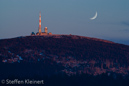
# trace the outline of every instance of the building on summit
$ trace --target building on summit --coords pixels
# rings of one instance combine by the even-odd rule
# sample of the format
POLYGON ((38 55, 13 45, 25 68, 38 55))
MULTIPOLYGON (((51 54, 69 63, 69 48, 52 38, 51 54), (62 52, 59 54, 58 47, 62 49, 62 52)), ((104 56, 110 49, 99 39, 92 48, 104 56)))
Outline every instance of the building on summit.
POLYGON ((39 32, 36 33, 36 35, 52 35, 51 31, 49 34, 48 31, 47 27, 45 27, 44 30, 44 32, 41 32, 41 28, 39 28, 39 32))
MULTIPOLYGON (((36 35, 52 35, 51 31, 49 34, 48 32, 48 28, 46 27, 44 28, 44 32, 41 31, 41 11, 39 14, 39 24, 38 33, 37 31, 36 35)), ((32 36, 36 34, 34 33, 33 31, 31 34, 32 36)))

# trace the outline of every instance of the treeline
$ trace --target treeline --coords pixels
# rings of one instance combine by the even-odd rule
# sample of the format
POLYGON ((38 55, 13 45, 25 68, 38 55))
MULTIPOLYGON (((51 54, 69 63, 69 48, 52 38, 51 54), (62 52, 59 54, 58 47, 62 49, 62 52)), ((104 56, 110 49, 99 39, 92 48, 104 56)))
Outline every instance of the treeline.
POLYGON ((70 56, 74 57, 78 60, 88 60, 86 59, 92 60, 92 59, 96 60, 100 60, 102 61, 107 59, 113 61, 113 62, 117 62, 121 64, 123 64, 127 66, 129 65, 129 46, 120 44, 112 43, 111 43, 100 41, 84 38, 78 37, 78 39, 75 39, 70 36, 62 36, 61 38, 57 38, 41 36, 27 36, 29 37, 14 38, 12 39, 0 40, 0 52, 6 54, 4 55, 8 55, 8 52, 6 51, 10 51, 17 55, 24 56, 24 54, 23 52, 27 49, 35 50, 36 52, 39 51, 39 52, 43 50, 45 54, 49 54, 56 55, 61 57, 65 57, 70 56), (4 48, 6 47, 7 49, 4 48))
MULTIPOLYGON (((2 67, 0 73, 1 75, 0 80, 5 79, 9 79, 11 80, 16 79, 23 80, 28 79, 33 80, 44 80, 44 86, 129 86, 129 75, 124 77, 120 74, 113 73, 113 72, 109 74, 110 73, 107 73, 95 76, 94 75, 84 74, 83 73, 81 74, 72 75, 70 76, 62 72, 56 73, 56 64, 54 68, 53 66, 55 65, 46 65, 39 63, 36 64, 32 63, 16 64, 17 63, 13 64, 0 64, 2 67)), ((58 68, 60 68, 59 66, 58 68)))

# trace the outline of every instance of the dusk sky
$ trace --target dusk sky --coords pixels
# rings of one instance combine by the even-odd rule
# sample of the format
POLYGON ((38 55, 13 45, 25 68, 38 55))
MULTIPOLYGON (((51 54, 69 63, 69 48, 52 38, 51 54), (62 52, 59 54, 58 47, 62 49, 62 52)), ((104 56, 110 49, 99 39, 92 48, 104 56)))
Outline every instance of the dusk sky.
POLYGON ((103 39, 109 40, 115 42, 124 44, 129 45, 129 0, 0 0, 0 39, 17 37, 20 36, 26 36, 31 34, 31 32, 38 32, 38 30, 39 12, 41 11, 42 27, 42 31, 44 31, 44 27, 48 27, 48 32, 52 32, 54 34, 68 34, 85 36, 103 39), (90 18, 92 18, 95 14, 97 10, 98 15, 96 19, 94 20, 90 20, 90 18))

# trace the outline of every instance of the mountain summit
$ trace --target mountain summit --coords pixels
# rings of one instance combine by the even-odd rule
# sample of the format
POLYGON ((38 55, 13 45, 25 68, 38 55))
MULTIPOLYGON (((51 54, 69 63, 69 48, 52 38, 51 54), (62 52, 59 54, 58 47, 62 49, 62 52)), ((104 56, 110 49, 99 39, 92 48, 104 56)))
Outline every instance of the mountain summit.
MULTIPOLYGON (((19 37, 10 39, 6 39, 0 40, 0 54, 1 64, 5 65, 8 64, 18 64, 16 65, 23 64, 34 64, 33 67, 28 65, 27 65, 23 67, 27 69, 29 68, 28 72, 34 68, 36 68, 36 71, 40 72, 44 71, 43 75, 44 74, 60 73, 65 73, 69 75, 74 75, 78 73, 78 74, 85 73, 96 75, 108 72, 111 73, 111 72, 120 73, 126 76, 129 72, 129 46, 112 42, 110 41, 94 38, 72 35, 45 35, 43 36, 31 36, 19 37), (37 64, 39 68, 37 70, 37 66, 34 65, 37 64), (28 68, 26 67, 29 66, 28 68)), ((19 68, 22 69, 23 65, 19 68)))

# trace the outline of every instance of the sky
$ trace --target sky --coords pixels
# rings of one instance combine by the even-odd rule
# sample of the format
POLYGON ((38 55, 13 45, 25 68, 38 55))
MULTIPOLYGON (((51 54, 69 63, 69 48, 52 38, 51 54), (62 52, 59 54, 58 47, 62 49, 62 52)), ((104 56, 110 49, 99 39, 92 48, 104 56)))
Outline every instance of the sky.
POLYGON ((129 0, 0 0, 0 39, 11 38, 21 36, 26 36, 31 34, 31 32, 38 32, 39 18, 39 13, 41 10, 42 27, 42 31, 44 31, 44 27, 48 27, 48 32, 52 32, 52 34, 68 34, 84 36, 98 38, 108 40, 115 42, 124 44, 129 45, 129 0), (98 15, 96 19, 92 20, 90 20, 95 14, 97 11, 98 15))

